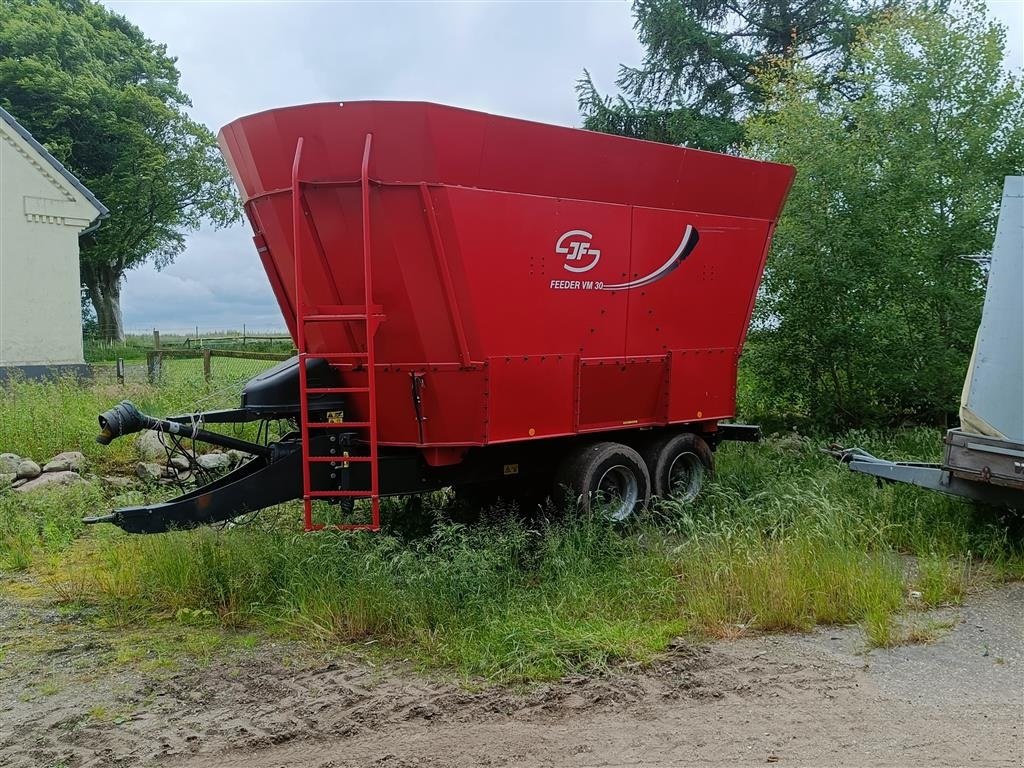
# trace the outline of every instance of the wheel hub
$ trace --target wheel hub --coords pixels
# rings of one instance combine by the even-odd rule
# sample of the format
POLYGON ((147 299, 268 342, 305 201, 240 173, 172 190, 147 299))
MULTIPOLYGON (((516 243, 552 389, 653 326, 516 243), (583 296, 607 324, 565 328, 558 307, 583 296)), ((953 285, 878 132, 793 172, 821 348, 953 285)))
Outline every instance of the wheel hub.
POLYGON ((602 475, 597 485, 596 497, 598 502, 609 518, 615 521, 621 521, 630 515, 635 507, 639 497, 639 488, 637 479, 630 469, 623 465, 616 465, 607 469, 602 475))

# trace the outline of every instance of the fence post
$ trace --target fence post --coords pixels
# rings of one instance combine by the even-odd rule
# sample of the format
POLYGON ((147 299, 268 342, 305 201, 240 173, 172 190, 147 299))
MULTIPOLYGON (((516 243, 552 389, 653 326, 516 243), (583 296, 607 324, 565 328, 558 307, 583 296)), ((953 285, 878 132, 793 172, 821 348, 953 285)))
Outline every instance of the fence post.
POLYGON ((162 371, 162 362, 163 356, 161 350, 152 350, 147 352, 147 373, 150 384, 157 384, 160 378, 162 371))
POLYGON ((116 374, 118 383, 123 385, 125 380, 125 370, 124 359, 119 357, 116 361, 116 374))
POLYGON ((154 342, 154 349, 159 350, 161 346, 160 341, 160 335, 158 330, 154 328, 153 332, 154 342))
POLYGON ((211 365, 212 349, 204 349, 203 354, 203 368, 204 378, 207 383, 209 383, 211 379, 211 365))

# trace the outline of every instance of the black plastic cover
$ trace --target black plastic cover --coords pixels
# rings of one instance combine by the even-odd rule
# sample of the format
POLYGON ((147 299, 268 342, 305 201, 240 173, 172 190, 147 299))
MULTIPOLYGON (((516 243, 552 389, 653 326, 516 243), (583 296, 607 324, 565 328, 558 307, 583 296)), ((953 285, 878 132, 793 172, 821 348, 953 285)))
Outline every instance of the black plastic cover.
MULTIPOLYGON (((244 386, 241 398, 241 407, 253 413, 286 415, 299 413, 299 378, 298 357, 293 357, 276 365, 253 378, 244 386)), ((342 386, 339 373, 327 361, 317 358, 306 358, 307 385, 312 388, 342 386)), ((311 410, 323 410, 344 409, 344 398, 328 394, 314 394, 309 397, 311 410)))

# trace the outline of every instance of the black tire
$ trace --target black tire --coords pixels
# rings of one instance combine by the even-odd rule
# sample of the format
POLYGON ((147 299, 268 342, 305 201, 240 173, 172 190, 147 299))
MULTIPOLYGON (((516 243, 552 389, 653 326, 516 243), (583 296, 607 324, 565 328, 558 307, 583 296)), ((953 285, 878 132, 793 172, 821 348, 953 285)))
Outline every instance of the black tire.
POLYGON ((643 458, 630 447, 612 442, 600 442, 577 447, 565 459, 556 476, 556 498, 571 502, 578 502, 580 510, 586 513, 602 512, 616 522, 624 520, 648 504, 651 494, 650 476, 643 458))
POLYGON ((691 433, 677 433, 654 440, 644 448, 643 455, 649 471, 654 495, 663 499, 672 498, 689 504, 697 498, 705 482, 713 475, 714 465, 713 453, 707 443, 700 437, 691 433))

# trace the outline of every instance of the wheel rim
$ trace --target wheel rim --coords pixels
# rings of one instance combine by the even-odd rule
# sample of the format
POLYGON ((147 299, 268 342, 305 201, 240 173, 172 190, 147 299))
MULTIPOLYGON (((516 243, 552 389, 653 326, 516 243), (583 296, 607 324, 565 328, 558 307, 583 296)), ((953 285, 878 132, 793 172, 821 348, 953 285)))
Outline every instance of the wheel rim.
POLYGON ((594 495, 602 510, 609 519, 616 521, 620 521, 632 514, 639 498, 639 484, 634 472, 629 468, 623 465, 616 465, 607 469, 600 477, 594 495))
POLYGON ((697 455, 691 452, 685 452, 677 455, 673 460, 668 473, 668 497, 687 502, 691 502, 698 496, 702 487, 705 471, 704 464, 697 455))

